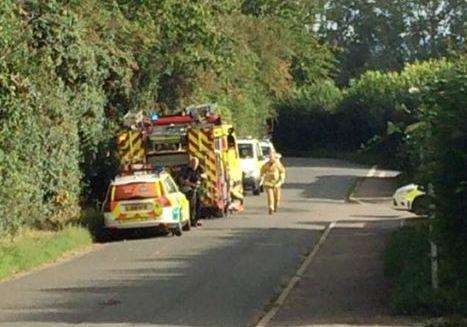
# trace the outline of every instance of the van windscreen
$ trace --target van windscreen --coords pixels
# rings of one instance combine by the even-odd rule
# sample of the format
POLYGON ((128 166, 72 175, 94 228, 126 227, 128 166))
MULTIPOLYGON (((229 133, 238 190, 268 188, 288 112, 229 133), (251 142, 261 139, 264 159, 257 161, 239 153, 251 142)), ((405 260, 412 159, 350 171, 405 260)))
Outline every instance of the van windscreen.
POLYGON ((242 159, 245 159, 254 158, 253 145, 249 143, 244 143, 242 144, 238 144, 239 153, 239 157, 242 159))
POLYGON ((269 156, 271 151, 271 148, 268 146, 261 146, 262 150, 264 156, 269 156))

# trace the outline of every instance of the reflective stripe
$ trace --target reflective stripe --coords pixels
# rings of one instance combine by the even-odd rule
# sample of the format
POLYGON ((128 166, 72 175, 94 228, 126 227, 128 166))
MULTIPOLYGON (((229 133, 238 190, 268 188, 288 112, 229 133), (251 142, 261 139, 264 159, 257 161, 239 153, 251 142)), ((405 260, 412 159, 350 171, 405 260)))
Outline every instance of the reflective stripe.
POLYGON ((200 130, 192 128, 188 130, 188 152, 190 156, 198 158, 202 167, 205 171, 207 178, 206 192, 205 197, 213 204, 220 196, 220 192, 216 184, 219 178, 220 173, 217 169, 214 146, 214 138, 211 129, 206 129, 200 130))
POLYGON ((118 146, 118 155, 121 162, 123 164, 140 163, 145 161, 145 151, 142 137, 142 133, 133 131, 127 131, 119 135, 117 144, 118 146))

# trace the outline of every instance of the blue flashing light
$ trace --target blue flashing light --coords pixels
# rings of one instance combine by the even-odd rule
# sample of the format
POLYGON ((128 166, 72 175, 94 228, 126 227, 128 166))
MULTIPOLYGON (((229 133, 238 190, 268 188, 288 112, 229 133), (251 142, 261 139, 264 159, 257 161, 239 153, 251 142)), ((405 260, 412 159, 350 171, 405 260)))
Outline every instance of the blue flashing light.
POLYGON ((156 173, 160 173, 164 171, 164 167, 161 165, 156 165, 155 168, 156 173))
POLYGON ((150 117, 152 121, 157 121, 159 117, 157 113, 153 112, 150 114, 150 117))

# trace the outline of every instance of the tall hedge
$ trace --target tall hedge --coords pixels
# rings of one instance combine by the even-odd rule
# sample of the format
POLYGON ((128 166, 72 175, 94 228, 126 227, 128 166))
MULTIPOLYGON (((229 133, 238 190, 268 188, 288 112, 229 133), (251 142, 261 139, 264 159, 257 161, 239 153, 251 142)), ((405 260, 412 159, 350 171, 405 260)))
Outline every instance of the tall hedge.
POLYGON ((279 118, 276 138, 283 152, 308 153, 325 148, 346 152, 358 152, 366 157, 370 156, 377 163, 401 169, 412 169, 417 161, 410 153, 411 141, 405 132, 406 128, 419 120, 419 110, 425 99, 424 90, 428 84, 440 78, 453 67, 453 61, 442 59, 409 64, 400 72, 390 72, 368 71, 357 80, 353 80, 348 88, 339 91, 332 83, 320 82, 297 91, 294 96, 278 106, 279 118), (307 135, 307 142, 303 142, 299 135, 307 135))
POLYGON ((423 94, 423 102, 419 115, 420 121, 410 129, 410 134, 414 139, 413 154, 418 157, 420 164, 418 168, 418 181, 426 186, 433 204, 431 212, 435 220, 432 238, 439 245, 440 277, 442 295, 447 307, 456 312, 467 313, 467 163, 467 131, 465 125, 467 121, 467 64, 465 60, 459 60, 453 67, 426 85, 425 89, 421 90, 423 94))

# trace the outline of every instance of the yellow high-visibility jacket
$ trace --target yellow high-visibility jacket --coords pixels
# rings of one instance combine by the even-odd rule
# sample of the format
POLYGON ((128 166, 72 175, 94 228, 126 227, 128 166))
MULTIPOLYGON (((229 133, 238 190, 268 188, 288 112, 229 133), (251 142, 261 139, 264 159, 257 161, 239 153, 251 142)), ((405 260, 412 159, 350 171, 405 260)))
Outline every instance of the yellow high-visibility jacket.
POLYGON ((261 177, 263 181, 263 185, 266 187, 280 187, 284 183, 285 179, 285 169, 283 165, 277 160, 276 162, 270 161, 266 162, 263 166, 261 170, 261 177))

